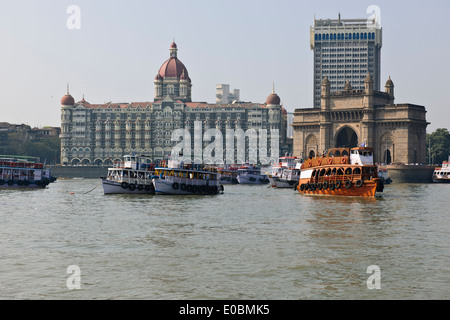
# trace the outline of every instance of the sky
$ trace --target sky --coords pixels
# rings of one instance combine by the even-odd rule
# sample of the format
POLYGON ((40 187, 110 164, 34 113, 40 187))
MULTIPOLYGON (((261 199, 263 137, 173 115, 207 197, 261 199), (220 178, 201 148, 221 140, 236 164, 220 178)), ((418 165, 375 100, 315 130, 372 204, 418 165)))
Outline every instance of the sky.
POLYGON ((426 106, 429 134, 439 128, 450 128, 449 82, 450 62, 450 0, 408 1, 364 1, 234 0, 178 0, 164 1, 142 0, 0 0, 0 97, 1 105, 0 122, 23 123, 33 127, 60 126, 60 99, 66 92, 67 83, 71 94, 77 102, 84 96, 89 103, 154 101, 154 79, 161 65, 169 56, 169 47, 174 39, 178 47, 178 58, 185 64, 192 82, 192 100, 215 103, 216 84, 229 84, 231 90, 239 88, 241 100, 263 104, 274 87, 288 113, 298 108, 311 108, 313 100, 313 53, 310 48, 310 29, 315 19, 336 19, 340 13, 342 19, 369 19, 368 7, 375 4, 380 8, 383 43, 381 51, 381 83, 382 89, 389 75, 394 82, 396 103, 410 103, 426 106), (67 22, 73 23, 73 11, 67 11, 72 4, 79 8, 79 28, 69 28, 67 22))

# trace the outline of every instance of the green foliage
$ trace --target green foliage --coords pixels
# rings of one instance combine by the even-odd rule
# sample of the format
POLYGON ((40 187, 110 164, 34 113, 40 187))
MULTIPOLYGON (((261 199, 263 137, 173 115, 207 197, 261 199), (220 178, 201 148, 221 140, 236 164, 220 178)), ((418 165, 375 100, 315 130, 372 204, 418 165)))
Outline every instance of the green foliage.
POLYGON ((429 163, 440 164, 444 161, 447 161, 450 153, 450 134, 448 130, 444 128, 440 128, 430 134, 427 134, 426 142, 427 152, 427 159, 429 163))
POLYGON ((0 149, 1 154, 13 155, 28 156, 39 157, 41 162, 44 162, 48 164, 56 164, 60 162, 60 141, 59 137, 55 137, 42 139, 33 141, 24 141, 15 133, 10 133, 8 139, 2 146, 0 149))

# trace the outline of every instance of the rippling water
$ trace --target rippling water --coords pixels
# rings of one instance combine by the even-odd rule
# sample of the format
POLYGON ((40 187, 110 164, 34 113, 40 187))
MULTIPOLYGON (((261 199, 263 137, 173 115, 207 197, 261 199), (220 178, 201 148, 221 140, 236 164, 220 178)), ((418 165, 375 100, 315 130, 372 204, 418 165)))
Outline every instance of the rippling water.
POLYGON ((394 184, 386 186, 383 195, 374 199, 305 196, 288 189, 274 189, 267 186, 225 185, 225 194, 214 196, 156 196, 104 195, 98 180, 59 180, 43 190, 0 190, 0 298, 5 299, 446 299, 450 298, 450 217, 447 197, 450 193, 450 185, 422 184, 394 184), (77 265, 81 271, 81 289, 69 290, 66 281, 71 275, 66 272, 69 265, 77 265), (365 272, 370 265, 380 266, 381 274, 381 289, 368 289, 367 280, 371 274, 365 272))

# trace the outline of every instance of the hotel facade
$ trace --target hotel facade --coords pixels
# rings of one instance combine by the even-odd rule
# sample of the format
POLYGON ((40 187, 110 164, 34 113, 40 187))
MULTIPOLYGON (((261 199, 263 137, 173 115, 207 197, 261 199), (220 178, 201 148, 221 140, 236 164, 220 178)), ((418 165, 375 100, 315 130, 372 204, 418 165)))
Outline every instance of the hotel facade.
MULTIPOLYGON (((215 159, 223 159, 227 163, 247 161, 253 153, 248 143, 253 133, 268 140, 266 145, 264 139, 259 139, 258 151, 262 150, 277 162, 280 155, 289 152, 286 135, 287 127, 287 113, 280 103, 280 97, 272 90, 264 103, 242 102, 236 101, 224 104, 220 103, 210 104, 206 102, 192 102, 191 97, 192 83, 187 69, 179 59, 177 45, 173 42, 170 47, 170 56, 161 66, 154 80, 154 101, 123 103, 92 104, 84 99, 76 102, 69 92, 61 98, 61 165, 86 165, 109 166, 115 161, 121 161, 124 155, 132 153, 150 155, 155 163, 172 155, 173 148, 181 142, 172 136, 177 129, 185 130, 188 136, 194 138, 201 129, 201 147, 206 149, 214 138, 205 139, 204 134, 210 129, 217 129, 223 136, 223 150, 227 150, 228 156, 216 154, 221 148, 215 150, 215 159), (226 136, 232 132, 244 133, 246 142, 244 146, 244 160, 230 155, 230 145, 225 144, 226 136), (271 142, 275 136, 277 140, 276 147, 272 149, 271 142)), ((197 150, 200 146, 192 140, 184 145, 192 150, 192 163, 202 161, 194 156, 203 154, 197 150)), ((231 144, 234 156, 240 151, 236 149, 236 144, 231 144)))

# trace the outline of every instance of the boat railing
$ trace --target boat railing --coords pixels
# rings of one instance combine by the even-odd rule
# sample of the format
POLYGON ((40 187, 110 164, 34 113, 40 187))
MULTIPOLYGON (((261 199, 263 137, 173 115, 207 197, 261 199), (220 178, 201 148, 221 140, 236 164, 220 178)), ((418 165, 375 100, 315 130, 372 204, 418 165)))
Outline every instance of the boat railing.
POLYGON ((375 176, 371 174, 346 174, 342 175, 333 175, 327 176, 311 177, 310 181, 313 182, 321 182, 326 181, 331 182, 335 182, 339 181, 344 182, 348 180, 352 181, 359 180, 361 180, 360 179, 365 181, 372 180, 376 177, 375 176))
POLYGON ((172 183, 176 182, 180 184, 183 183, 187 185, 193 185, 202 186, 206 184, 215 185, 216 185, 218 180, 212 179, 204 179, 188 178, 184 177, 168 176, 164 176, 164 179, 169 182, 173 182, 172 183))
POLYGON ((43 169, 43 164, 41 163, 31 163, 19 162, 15 162, 1 161, 0 163, 0 167, 7 168, 16 168, 35 169, 43 169))
POLYGON ((152 180, 151 179, 135 177, 127 177, 111 176, 107 179, 110 180, 118 182, 126 182, 129 184, 134 183, 132 184, 137 184, 148 185, 152 184, 152 180))

